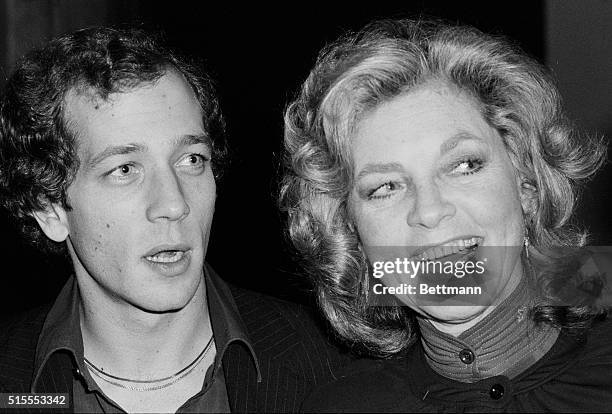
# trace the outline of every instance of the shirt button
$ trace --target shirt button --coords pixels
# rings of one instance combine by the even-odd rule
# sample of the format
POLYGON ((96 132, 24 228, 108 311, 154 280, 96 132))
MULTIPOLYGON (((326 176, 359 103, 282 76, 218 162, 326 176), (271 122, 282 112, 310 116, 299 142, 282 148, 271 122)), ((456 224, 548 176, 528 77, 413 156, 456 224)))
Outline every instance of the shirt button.
POLYGON ((502 385, 498 384, 494 384, 491 388, 489 393, 491 398, 494 400, 498 400, 502 398, 504 394, 504 388, 502 385))
POLYGON ((465 364, 470 364, 474 361, 475 357, 473 352, 468 349, 464 349, 460 351, 459 356, 460 360, 465 364))

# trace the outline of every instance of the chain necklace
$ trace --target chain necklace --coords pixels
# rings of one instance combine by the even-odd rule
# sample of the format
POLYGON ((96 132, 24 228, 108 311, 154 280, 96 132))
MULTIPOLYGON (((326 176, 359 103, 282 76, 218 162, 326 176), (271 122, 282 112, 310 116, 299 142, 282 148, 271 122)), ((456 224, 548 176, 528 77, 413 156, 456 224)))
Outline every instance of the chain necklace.
POLYGON ((93 364, 85 357, 84 361, 90 372, 102 380, 115 386, 134 391, 152 391, 162 389, 171 386, 185 377, 195 369, 204 358, 210 349, 213 342, 213 338, 212 335, 207 344, 200 354, 189 364, 178 372, 165 378, 149 380, 136 380, 114 376, 105 372, 93 364), (148 386, 135 386, 123 384, 116 380, 132 383, 143 384, 152 384, 148 386))

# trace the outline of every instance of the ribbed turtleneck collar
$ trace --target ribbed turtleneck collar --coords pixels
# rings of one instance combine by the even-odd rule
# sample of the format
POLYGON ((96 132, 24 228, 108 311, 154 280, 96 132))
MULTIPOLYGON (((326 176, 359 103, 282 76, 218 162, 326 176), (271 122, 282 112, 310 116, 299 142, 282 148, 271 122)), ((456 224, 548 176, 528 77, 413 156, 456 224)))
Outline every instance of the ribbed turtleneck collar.
POLYGON ((506 300, 499 305, 487 316, 457 337, 441 332, 434 327, 428 319, 418 318, 421 335, 421 340, 428 364, 438 373, 448 378, 463 382, 474 382, 491 376, 504 375, 510 378, 515 377, 541 358, 553 345, 559 334, 558 330, 547 325, 536 326, 526 315, 526 306, 531 301, 528 283, 523 279, 506 300))

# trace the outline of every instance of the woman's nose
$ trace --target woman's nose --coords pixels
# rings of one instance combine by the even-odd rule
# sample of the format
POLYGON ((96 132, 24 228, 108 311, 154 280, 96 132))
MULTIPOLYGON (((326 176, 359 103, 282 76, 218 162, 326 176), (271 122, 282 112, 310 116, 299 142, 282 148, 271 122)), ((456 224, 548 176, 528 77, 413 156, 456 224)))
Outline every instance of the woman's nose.
POLYGON ((412 205, 407 217, 407 224, 414 227, 421 227, 429 229, 435 228, 445 219, 454 216, 456 209, 453 203, 446 199, 435 182, 431 181, 415 187, 415 192, 414 202, 412 205))

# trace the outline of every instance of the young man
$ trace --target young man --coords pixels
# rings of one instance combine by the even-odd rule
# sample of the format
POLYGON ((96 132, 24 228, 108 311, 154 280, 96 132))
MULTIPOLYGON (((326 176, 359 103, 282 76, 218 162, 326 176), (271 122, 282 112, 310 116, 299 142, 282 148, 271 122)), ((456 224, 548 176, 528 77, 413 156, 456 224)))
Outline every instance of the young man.
POLYGON ((0 392, 69 393, 70 409, 79 412, 165 412, 296 411, 311 388, 329 379, 341 358, 330 348, 304 310, 228 286, 204 263, 215 203, 216 181, 224 152, 223 122, 209 81, 196 75, 192 68, 139 32, 101 28, 84 30, 55 39, 44 48, 28 54, 8 80, 0 109, 0 196, 5 208, 20 222, 27 237, 46 249, 67 250, 75 271, 51 308, 42 309, 6 324, 0 335, 0 392))

